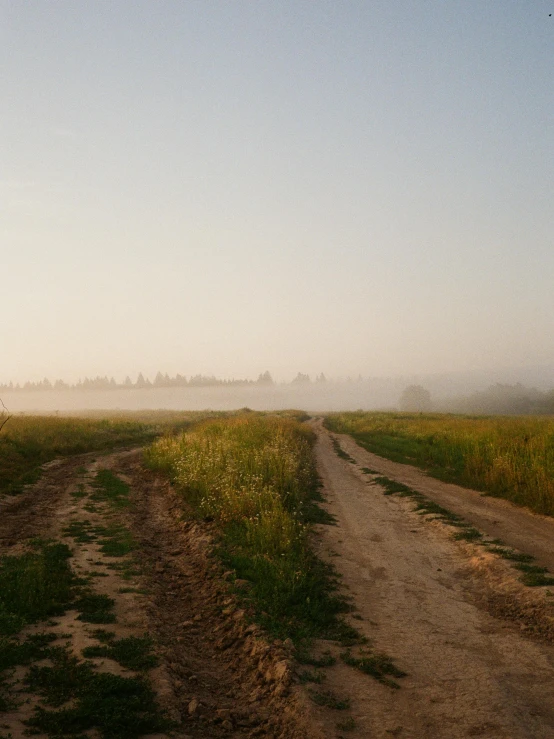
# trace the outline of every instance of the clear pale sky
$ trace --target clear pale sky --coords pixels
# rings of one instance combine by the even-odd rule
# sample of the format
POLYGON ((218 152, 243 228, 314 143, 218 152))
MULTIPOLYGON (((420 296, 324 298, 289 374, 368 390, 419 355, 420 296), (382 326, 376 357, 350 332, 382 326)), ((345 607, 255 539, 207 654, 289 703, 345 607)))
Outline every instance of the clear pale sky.
POLYGON ((554 21, 552 0, 359 0, 172 0, 82 0, 0 0, 0 248, 2 268, 0 381, 111 374, 197 373, 253 377, 268 369, 281 380, 299 372, 365 376, 467 370, 554 362, 554 21))

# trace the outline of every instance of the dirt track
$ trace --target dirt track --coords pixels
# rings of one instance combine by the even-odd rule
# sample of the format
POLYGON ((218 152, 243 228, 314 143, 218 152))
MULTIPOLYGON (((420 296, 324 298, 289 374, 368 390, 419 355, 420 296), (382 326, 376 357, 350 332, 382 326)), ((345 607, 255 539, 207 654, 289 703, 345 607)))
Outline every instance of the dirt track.
MULTIPOLYGON (((349 437, 339 437, 344 449, 359 462, 356 466, 336 456, 329 434, 317 423, 317 457, 329 511, 337 517, 337 526, 318 526, 317 547, 339 570, 362 620, 352 617, 352 623, 369 638, 374 648, 394 658, 396 665, 407 673, 396 691, 340 662, 327 670, 322 688, 351 701, 355 728, 345 732, 343 712, 314 707, 294 681, 295 667, 287 645, 267 643, 255 626, 249 626, 210 552, 210 526, 183 516, 182 502, 165 481, 144 469, 138 453, 120 452, 95 458, 89 455, 49 464, 40 482, 20 497, 0 500, 0 554, 20 552, 32 536, 61 538, 64 526, 87 517, 94 526, 113 519, 114 512, 97 503, 90 508, 93 476, 100 468, 109 468, 131 486, 131 506, 115 515, 130 530, 139 545, 130 560, 136 571, 131 580, 121 580, 121 571, 110 567, 118 562, 102 555, 96 542, 72 542, 74 565, 82 576, 105 565, 105 574, 96 580, 95 589, 116 600, 117 623, 110 627, 121 637, 151 633, 161 663, 149 674, 163 706, 180 725, 174 738, 261 737, 285 739, 385 738, 395 736, 405 739, 480 737, 487 739, 549 739, 554 737, 554 603, 546 588, 525 588, 510 565, 473 544, 452 541, 452 529, 415 514, 410 500, 386 495, 360 467, 369 467, 407 484, 471 520, 475 508, 487 526, 487 516, 513 530, 524 551, 543 551, 545 565, 550 554, 547 545, 522 539, 525 523, 516 530, 513 520, 537 522, 548 532, 549 522, 478 494, 426 478, 420 471, 383 460, 359 448, 349 437), (500 516, 508 508, 510 527, 500 516)), ((71 610, 55 624, 46 626, 64 640, 70 631, 74 653, 93 643, 92 627, 78 620, 71 610)), ((37 698, 30 696, 17 712, 0 718, 16 738, 25 736, 21 720, 29 717, 37 698)), ((96 659, 98 669, 121 672, 119 665, 96 659)), ((322 642, 338 656, 342 648, 322 642)))
MULTIPOLYGON (((408 676, 401 680, 401 690, 392 690, 376 682, 355 680, 342 668, 329 671, 330 687, 349 686, 357 727, 352 736, 453 739, 478 736, 493 739, 551 739, 554 735, 554 646, 547 640, 554 617, 546 588, 535 589, 530 596, 508 564, 475 545, 452 541, 452 528, 417 515, 408 499, 385 495, 359 467, 366 466, 413 487, 485 528, 488 515, 496 521, 494 532, 508 542, 508 527, 493 510, 505 511, 501 501, 479 498, 486 508, 480 508, 470 491, 465 498, 456 497, 455 487, 425 478, 420 471, 391 463, 361 449, 348 437, 339 437, 342 447, 360 464, 354 465, 336 456, 330 436, 318 422, 314 425, 318 432, 317 457, 329 511, 337 517, 337 527, 320 527, 319 545, 322 555, 340 554, 332 559, 350 590, 363 621, 357 623, 372 641, 375 648, 391 655, 408 676), (536 619, 543 619, 543 639, 531 638, 521 632, 528 627, 523 616, 518 623, 518 609, 531 608, 536 619), (500 591, 511 602, 515 623, 492 617, 490 606, 500 591)), ((512 540, 547 563, 553 552, 524 536, 522 523, 512 540)), ((536 518, 516 509, 520 521, 536 518)), ((518 517, 511 511, 507 521, 518 517)))
POLYGON ((359 447, 352 438, 346 435, 338 435, 342 448, 363 465, 367 466, 390 478, 402 483, 417 491, 451 511, 462 516, 479 530, 494 538, 499 538, 507 545, 523 551, 536 557, 538 563, 554 572, 554 519, 536 514, 529 510, 516 506, 505 500, 484 495, 480 492, 452 484, 445 483, 428 476, 419 469, 410 465, 396 463, 373 454, 359 447))
MULTIPOLYGON (((274 739, 322 739, 307 717, 311 710, 303 693, 293 685, 289 648, 279 643, 269 644, 255 625, 250 625, 216 562, 210 555, 211 528, 184 515, 181 501, 165 480, 143 468, 139 451, 126 451, 100 456, 86 455, 46 465, 42 479, 19 497, 0 500, 0 555, 24 552, 30 538, 39 536, 68 542, 73 550, 72 565, 81 577, 94 577, 94 591, 114 599, 117 622, 108 626, 117 638, 151 635, 160 664, 148 673, 163 708, 178 727, 169 734, 174 739, 268 737, 274 739), (98 542, 64 538, 64 527, 86 519, 92 526, 123 525, 131 532, 137 545, 135 551, 123 558, 103 555, 98 542), (130 506, 117 511, 94 499, 94 475, 101 469, 109 469, 130 486, 130 506)), ((54 621, 25 628, 25 635, 44 631, 57 636, 56 646, 66 644, 76 656, 82 658, 82 649, 95 644, 94 625, 79 620, 77 611, 71 610, 54 621)), ((27 735, 23 721, 31 717, 38 698, 27 692, 23 681, 26 669, 18 667, 15 674, 18 706, 12 713, 0 713, 0 734, 19 739, 27 735)), ((95 669, 132 677, 132 673, 108 658, 94 658, 95 669)))

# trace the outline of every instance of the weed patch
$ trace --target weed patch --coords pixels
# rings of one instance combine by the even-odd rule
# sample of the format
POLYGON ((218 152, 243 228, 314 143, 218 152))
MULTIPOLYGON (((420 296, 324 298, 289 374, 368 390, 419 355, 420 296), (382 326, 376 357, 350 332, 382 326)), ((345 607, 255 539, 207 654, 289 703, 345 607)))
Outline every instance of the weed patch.
POLYGON ((348 698, 339 699, 332 691, 320 691, 312 690, 310 693, 311 699, 318 705, 326 707, 335 710, 348 710, 351 704, 348 698))
POLYGON ((51 543, 37 543, 34 550, 19 556, 4 557, 0 562, 0 635, 7 636, 18 633, 25 624, 45 620, 50 617, 63 614, 73 595, 72 590, 74 579, 69 563, 71 552, 65 544, 51 543))
POLYGON ((344 451, 339 442, 337 438, 332 437, 332 444, 335 451, 338 456, 343 459, 353 464, 357 463, 348 453, 344 451))
POLYGON ((521 580, 525 585, 532 587, 549 586, 554 585, 554 578, 548 574, 547 568, 528 564, 526 563, 517 563, 513 566, 523 573, 521 580))
POLYGON ((130 506, 129 495, 129 486, 116 475, 107 469, 100 469, 94 479, 93 484, 95 491, 91 496, 91 500, 97 502, 105 502, 115 509, 121 509, 130 506))
POLYGON ((137 545, 130 531, 122 525, 114 524, 110 526, 98 528, 96 531, 104 537, 100 541, 100 551, 108 556, 115 557, 123 557, 135 550, 137 545))
POLYGON ((97 533, 89 520, 84 520, 82 521, 74 521, 64 528, 62 532, 64 537, 70 537, 79 543, 88 543, 97 540, 97 533))
POLYGON ((336 658, 332 655, 330 651, 327 651, 318 657, 312 655, 309 651, 304 648, 300 648, 296 654, 296 658, 299 663, 319 668, 330 667, 336 664, 336 658))
POLYGON ((320 684, 324 681, 325 677, 325 673, 321 672, 304 670, 299 674, 298 678, 300 683, 303 684, 311 683, 320 684))
POLYGON ((400 686, 388 676, 399 678, 405 677, 407 674, 395 666, 391 659, 387 655, 379 654, 371 654, 358 657, 354 657, 349 650, 341 655, 341 659, 348 665, 357 669, 375 678, 380 682, 392 688, 399 688, 400 686))
POLYGON ((469 526, 468 527, 460 531, 454 535, 454 540, 461 540, 471 542, 476 542, 482 539, 483 535, 480 531, 473 527, 469 526))
POLYGON ((95 657, 103 657, 111 659, 117 662, 124 667, 137 671, 149 669, 157 664, 157 660, 154 654, 152 654, 152 641, 147 637, 130 637, 116 640, 107 632, 103 632, 101 638, 102 644, 95 646, 86 647, 83 651, 83 656, 88 658, 95 657))
POLYGON ((38 706, 34 715, 27 723, 31 729, 44 732, 53 738, 72 736, 95 729, 103 739, 135 739, 140 736, 166 731, 171 726, 158 707, 153 690, 145 679, 124 677, 111 674, 95 672, 91 663, 80 661, 64 648, 53 648, 50 653, 52 666, 31 666, 27 678, 27 684, 30 690, 40 695, 46 705, 59 710, 51 710, 38 706))
POLYGON ((337 730, 345 732, 352 731, 356 729, 356 725, 355 720, 351 717, 349 717, 343 721, 337 722, 336 726, 337 730))
POLYGON ((488 546, 489 551, 499 556, 504 559, 522 563, 528 563, 532 562, 535 558, 531 555, 526 554, 517 552, 504 548, 492 546, 488 546))
POLYGON ((116 602, 111 598, 105 595, 90 592, 81 596, 75 603, 74 607, 81 612, 77 618, 84 622, 96 624, 107 624, 116 622, 116 617, 113 611, 116 602))

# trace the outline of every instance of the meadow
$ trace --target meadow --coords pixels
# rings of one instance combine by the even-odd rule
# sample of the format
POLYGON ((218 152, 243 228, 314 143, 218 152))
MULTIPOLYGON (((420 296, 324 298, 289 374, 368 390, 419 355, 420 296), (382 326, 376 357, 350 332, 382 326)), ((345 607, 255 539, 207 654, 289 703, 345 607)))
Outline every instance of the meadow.
POLYGON ((40 474, 40 466, 56 458, 89 452, 108 450, 124 446, 137 446, 151 441, 160 434, 185 428, 199 418, 206 417, 206 413, 141 412, 137 413, 118 413, 110 415, 103 413, 101 417, 70 417, 19 415, 9 418, 0 432, 0 493, 17 494, 25 485, 36 481, 40 474))
POLYGON ((554 419, 550 417, 476 417, 438 414, 382 413, 354 412, 329 414, 325 420, 326 427, 333 432, 350 434, 361 446, 374 453, 398 462, 407 463, 423 468, 430 474, 441 479, 481 490, 489 494, 507 499, 541 514, 554 515, 554 419))

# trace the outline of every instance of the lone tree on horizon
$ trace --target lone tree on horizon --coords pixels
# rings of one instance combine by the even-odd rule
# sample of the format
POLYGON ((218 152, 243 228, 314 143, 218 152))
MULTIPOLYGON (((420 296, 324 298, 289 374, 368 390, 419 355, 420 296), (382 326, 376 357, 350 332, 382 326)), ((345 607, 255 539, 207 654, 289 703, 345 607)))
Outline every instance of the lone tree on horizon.
POLYGON ((399 403, 400 410, 406 412, 429 412, 432 407, 431 396, 429 391, 420 385, 410 385, 403 390, 399 403))

